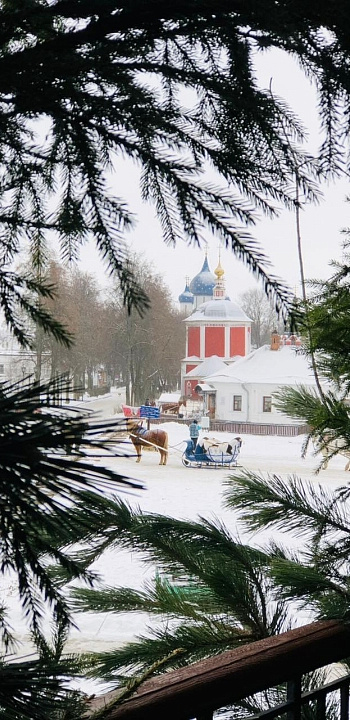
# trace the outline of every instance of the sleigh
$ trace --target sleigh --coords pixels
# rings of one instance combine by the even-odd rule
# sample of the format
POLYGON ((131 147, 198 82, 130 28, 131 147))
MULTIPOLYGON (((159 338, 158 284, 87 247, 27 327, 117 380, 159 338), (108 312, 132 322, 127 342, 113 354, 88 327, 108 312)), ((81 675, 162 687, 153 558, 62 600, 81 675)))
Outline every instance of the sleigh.
POLYGON ((139 407, 134 407, 126 405, 122 405, 123 416, 129 418, 140 417, 140 412, 141 408, 139 407))
POLYGON ((240 449, 239 445, 232 447, 231 452, 225 452, 214 445, 206 449, 198 443, 194 451, 192 440, 186 440, 186 448, 182 456, 182 462, 185 467, 198 467, 229 468, 237 466, 237 460, 239 455, 240 449))

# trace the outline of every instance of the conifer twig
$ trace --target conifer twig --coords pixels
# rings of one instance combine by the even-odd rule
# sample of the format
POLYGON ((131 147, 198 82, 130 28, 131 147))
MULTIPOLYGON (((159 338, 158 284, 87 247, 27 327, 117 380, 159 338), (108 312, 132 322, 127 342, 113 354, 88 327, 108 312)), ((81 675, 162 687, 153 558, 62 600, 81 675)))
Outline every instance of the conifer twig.
POLYGON ((137 688, 157 670, 169 661, 178 655, 186 651, 182 648, 177 648, 160 660, 157 661, 148 667, 146 671, 139 676, 135 676, 130 680, 122 691, 102 708, 93 713, 93 715, 85 716, 90 718, 90 720, 102 720, 108 716, 112 708, 113 708, 131 696, 137 688))

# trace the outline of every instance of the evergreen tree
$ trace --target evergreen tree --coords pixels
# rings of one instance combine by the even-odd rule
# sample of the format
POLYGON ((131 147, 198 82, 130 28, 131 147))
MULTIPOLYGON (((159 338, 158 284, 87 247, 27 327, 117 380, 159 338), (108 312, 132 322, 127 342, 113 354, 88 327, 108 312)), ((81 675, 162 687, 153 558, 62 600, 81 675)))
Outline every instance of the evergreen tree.
POLYGON ((254 473, 245 473, 236 476, 227 489, 226 494, 228 506, 240 510, 243 523, 250 528, 279 529, 305 541, 305 546, 298 551, 291 552, 281 547, 275 547, 270 554, 270 575, 278 586, 281 598, 296 601, 299 607, 306 607, 315 619, 337 619, 348 622, 350 612, 349 574, 350 576, 349 555, 350 525, 349 520, 349 488, 339 488, 333 491, 313 483, 307 483, 296 477, 289 478, 285 481, 276 476, 266 479, 254 473))
POLYGON ((322 449, 332 444, 330 455, 338 453, 340 449, 350 450, 350 408, 348 402, 350 386, 350 347, 348 335, 348 326, 350 314, 350 292, 349 243, 347 239, 344 244, 343 260, 339 263, 332 261, 333 273, 329 280, 321 281, 310 281, 311 294, 299 317, 300 324, 304 339, 304 352, 314 355, 318 374, 324 381, 320 393, 312 392, 305 387, 293 388, 286 388, 277 393, 274 402, 277 407, 290 416, 297 418, 309 426, 309 434, 304 447, 305 452, 311 439, 319 443, 322 449))
POLYGON ((234 647, 273 635, 290 627, 287 604, 279 600, 269 576, 269 554, 244 545, 232 536, 222 523, 208 521, 202 518, 197 522, 178 520, 164 516, 133 511, 125 502, 119 501, 119 508, 113 519, 113 525, 108 532, 108 540, 112 547, 127 548, 142 555, 142 559, 157 567, 153 582, 147 582, 141 592, 130 588, 78 589, 71 591, 74 610, 107 613, 141 612, 156 619, 158 623, 148 637, 142 637, 115 650, 94 655, 86 661, 92 666, 92 674, 118 683, 127 681, 130 672, 137 674, 144 673, 155 663, 159 674, 170 667, 179 667, 234 647))
MULTIPOLYGON (((1 172, 0 195, 0 302, 5 318, 22 345, 30 342, 19 310, 27 312, 32 321, 67 343, 65 329, 44 310, 40 299, 52 296, 53 290, 41 277, 48 233, 59 243, 64 259, 76 259, 80 245, 93 236, 104 259, 119 278, 125 304, 143 310, 148 300, 133 276, 126 260, 125 232, 133 227, 133 214, 124 201, 109 191, 109 170, 126 156, 139 164, 142 198, 154 201, 166 241, 173 244, 181 237, 198 244, 204 225, 214 232, 263 279, 267 292, 275 297, 277 307, 288 311, 289 294, 266 270, 265 259, 245 229, 254 221, 256 208, 275 215, 275 204, 293 205, 295 178, 309 200, 316 196, 315 173, 340 172, 345 161, 343 139, 348 133, 349 112, 348 32, 350 11, 346 3, 265 1, 259 4, 207 0, 150 4, 112 0, 23 0, 2 0, 0 7, 0 129, 1 172), (254 53, 275 46, 297 57, 319 91, 321 117, 326 134, 318 165, 299 148, 305 131, 284 102, 259 86, 254 71, 254 53), (30 274, 15 272, 11 264, 25 243, 30 247, 33 262, 30 274), (191 105, 184 108, 181 89, 191 90, 191 105), (209 180, 204 168, 211 168, 218 180, 218 186, 209 180)), ((98 490, 106 483, 124 481, 118 474, 96 468, 86 456, 73 449, 87 431, 90 447, 101 427, 87 426, 86 419, 36 413, 40 396, 47 388, 2 388, 0 397, 1 477, 1 568, 16 572, 19 594, 41 661, 14 669, 1 665, 0 716, 12 720, 53 717, 62 696, 65 704, 73 698, 61 692, 61 679, 68 671, 68 664, 60 664, 63 638, 70 621, 70 612, 60 587, 73 578, 94 581, 88 565, 120 533, 120 505, 98 490), (49 648, 42 626, 44 608, 51 608, 56 625, 56 637, 49 648), (92 549, 82 557, 75 557, 70 549, 84 540, 92 549), (59 567, 48 568, 49 558, 59 567)), ((271 632, 279 621, 265 609, 260 583, 270 586, 269 554, 243 549, 236 564, 241 586, 232 634, 242 638, 271 632)), ((215 637, 209 639, 210 648, 219 648, 225 600, 209 593, 219 614, 215 637)), ((0 609, 0 632, 5 651, 13 639, 5 608, 0 609)))
POLYGON ((0 390, 0 532, 1 584, 5 575, 11 574, 17 584, 17 594, 33 641, 40 659, 11 664, 12 652, 17 648, 10 609, 4 594, 0 610, 0 640, 1 652, 0 675, 0 717, 12 720, 39 720, 57 712, 57 719, 65 717, 64 713, 69 707, 81 705, 81 699, 68 691, 64 678, 79 671, 79 662, 62 658, 63 645, 72 622, 71 614, 63 589, 64 584, 75 577, 89 584, 94 582, 94 573, 89 570, 89 553, 79 558, 72 546, 82 538, 93 546, 102 527, 106 532, 115 506, 113 491, 140 486, 115 472, 92 464, 92 455, 102 451, 109 452, 111 434, 116 432, 116 423, 94 422, 86 412, 64 410, 53 406, 43 407, 43 400, 58 393, 54 382, 48 385, 2 386, 0 390), (53 623, 52 643, 48 640, 46 625, 48 615, 53 623))
MULTIPOLYGON (((269 278, 263 255, 250 238, 245 227, 255 221, 256 208, 275 215, 277 203, 293 206, 295 178, 308 199, 316 197, 314 160, 299 149, 305 131, 285 102, 259 86, 254 68, 255 54, 276 47, 298 58, 319 91, 321 119, 326 133, 316 172, 338 172, 345 162, 342 138, 347 133, 349 118, 347 110, 349 83, 347 48, 348 7, 343 1, 335 12, 326 7, 316 8, 311 0, 305 3, 266 0, 258 9, 254 3, 215 3, 209 0, 184 4, 177 0, 168 9, 158 0, 146 9, 143 3, 114 0, 55 0, 25 0, 20 6, 11 0, 3 0, 0 6, 0 78, 0 135, 2 184, 0 189, 2 254, 0 282, 1 299, 25 278, 10 276, 8 268, 22 241, 29 245, 38 264, 45 249, 47 232, 60 242, 64 258, 76 259, 80 247, 92 234, 105 261, 118 276, 127 306, 143 307, 147 299, 125 263, 125 231, 133 227, 133 216, 123 199, 110 192, 110 167, 119 168, 124 155, 139 165, 142 197, 154 202, 166 242, 173 244, 179 239, 199 243, 205 225, 217 235, 261 277, 270 296, 275 292, 278 307, 288 304, 289 296, 275 278, 269 278), (191 90, 191 102, 185 107, 181 89, 191 90), (218 184, 203 170, 211 167, 218 184)), ((6 317, 16 327, 15 314, 10 306, 6 317)))
MULTIPOLYGON (((282 547, 272 544, 265 549, 249 547, 233 537, 222 523, 201 518, 196 522, 177 520, 170 517, 133 511, 121 501, 108 536, 112 546, 126 548, 141 554, 142 559, 156 568, 155 577, 140 590, 124 587, 108 587, 100 589, 76 589, 71 592, 73 608, 78 611, 101 613, 143 613, 148 621, 148 631, 121 647, 111 651, 91 654, 82 658, 82 664, 92 677, 103 678, 115 688, 132 687, 133 680, 165 672, 290 629, 296 618, 295 597, 304 600, 301 569, 282 547), (291 564, 297 568, 282 590, 291 564)), ((230 709, 230 717, 248 717, 286 701, 286 687, 281 686, 245 699, 230 709)), ((331 569, 325 566, 317 577, 311 567, 303 578, 313 583, 314 594, 329 590, 328 606, 342 596, 344 608, 344 588, 338 575, 336 585, 330 576, 336 572, 337 564, 333 553, 331 569)), ((276 512, 277 501, 269 508, 270 496, 266 504, 271 522, 282 528, 286 515, 286 503, 276 512)), ((319 687, 325 680, 326 674, 321 670, 303 677, 303 690, 319 687)), ((236 477, 228 484, 227 505, 237 496, 236 477)), ((340 523, 336 511, 328 520, 328 529, 339 531, 340 523)), ((309 507, 308 517, 320 515, 322 500, 309 507)), ((251 513, 256 518, 253 499, 245 513, 247 522, 251 513)), ((329 497, 322 510, 327 514, 334 498, 329 497)), ((314 603, 308 597, 308 606, 319 618, 324 615, 315 612, 314 603)), ((327 718, 333 717, 336 708, 327 705, 327 718)), ((350 525, 342 526, 345 544, 350 525)), ((287 520, 292 524, 292 510, 288 509, 287 520)), ((266 524, 252 521, 248 525, 255 527, 266 524)), ((242 479, 238 477, 238 489, 242 484, 242 479)), ((244 508, 244 500, 238 506, 244 508)))

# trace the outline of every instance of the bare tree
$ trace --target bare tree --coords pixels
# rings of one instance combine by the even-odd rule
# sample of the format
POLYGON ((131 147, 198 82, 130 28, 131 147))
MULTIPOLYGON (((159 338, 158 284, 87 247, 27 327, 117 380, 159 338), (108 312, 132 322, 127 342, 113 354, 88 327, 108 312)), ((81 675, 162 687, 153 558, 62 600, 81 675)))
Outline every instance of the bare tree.
POLYGON ((65 373, 73 378, 74 386, 81 388, 85 387, 85 380, 87 376, 87 385, 91 390, 93 383, 93 374, 96 368, 104 362, 103 329, 100 320, 103 304, 100 298, 100 290, 94 277, 77 269, 69 270, 57 262, 52 260, 47 271, 47 279, 55 289, 54 298, 46 300, 46 305, 51 314, 64 325, 73 341, 70 347, 64 346, 51 336, 45 335, 41 340, 41 347, 50 352, 51 356, 51 372, 52 378, 65 373))
POLYGON ((252 345, 258 347, 269 342, 272 330, 276 329, 283 332, 283 325, 279 320, 274 309, 268 300, 263 290, 253 288, 242 293, 239 297, 239 304, 252 321, 251 331, 252 335, 252 345))
POLYGON ((127 404, 143 403, 146 397, 157 397, 161 391, 174 389, 179 384, 180 363, 185 347, 185 329, 182 316, 174 306, 170 292, 162 279, 147 262, 135 258, 132 262, 132 271, 150 299, 150 307, 141 317, 135 309, 129 314, 123 300, 123 296, 119 286, 110 293, 107 299, 102 299, 101 290, 93 276, 75 269, 70 270, 53 260, 49 264, 45 280, 55 289, 54 298, 48 298, 41 302, 55 319, 63 324, 73 342, 69 348, 42 332, 34 338, 39 356, 45 351, 51 354, 51 373, 53 378, 67 373, 73 380, 74 387, 92 389, 94 374, 102 367, 109 381, 113 383, 117 379, 127 386, 127 404))
POLYGON ((185 348, 185 328, 179 311, 174 307, 169 289, 148 263, 134 259, 132 270, 135 276, 146 292, 150 300, 150 307, 141 318, 134 310, 128 315, 118 290, 114 291, 109 308, 109 321, 113 336, 113 342, 110 351, 126 386, 127 404, 143 403, 146 397, 157 397, 160 392, 173 389, 178 385, 181 359, 185 348))

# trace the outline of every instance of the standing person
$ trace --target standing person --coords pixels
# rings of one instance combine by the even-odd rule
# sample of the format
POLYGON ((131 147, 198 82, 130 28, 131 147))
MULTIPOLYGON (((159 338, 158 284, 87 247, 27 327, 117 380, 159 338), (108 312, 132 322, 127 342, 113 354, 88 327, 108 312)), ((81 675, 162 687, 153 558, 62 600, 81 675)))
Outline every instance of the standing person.
POLYGON ((193 450, 197 449, 196 448, 197 443, 200 429, 200 427, 197 420, 193 420, 189 427, 190 437, 192 441, 193 445, 193 450))

